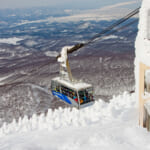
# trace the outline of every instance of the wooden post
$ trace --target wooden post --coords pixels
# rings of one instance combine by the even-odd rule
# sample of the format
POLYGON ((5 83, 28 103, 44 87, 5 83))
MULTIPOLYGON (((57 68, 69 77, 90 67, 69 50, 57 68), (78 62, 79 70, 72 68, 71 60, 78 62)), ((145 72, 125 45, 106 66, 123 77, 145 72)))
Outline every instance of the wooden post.
POLYGON ((139 67, 139 122, 140 126, 145 127, 146 125, 146 118, 145 114, 144 105, 147 100, 150 100, 150 98, 146 99, 144 99, 145 84, 145 74, 146 70, 150 69, 150 67, 145 65, 146 64, 144 64, 140 62, 139 67))

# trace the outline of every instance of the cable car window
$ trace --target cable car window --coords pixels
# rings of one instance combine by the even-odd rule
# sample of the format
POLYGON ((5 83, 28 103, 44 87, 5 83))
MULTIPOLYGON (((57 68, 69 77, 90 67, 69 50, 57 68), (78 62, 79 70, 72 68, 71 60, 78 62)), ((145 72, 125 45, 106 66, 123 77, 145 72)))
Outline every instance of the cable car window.
POLYGON ((87 103, 91 101, 95 101, 93 99, 93 88, 90 88, 80 91, 79 92, 80 103, 81 105, 87 103))
POLYGON ((62 94, 63 94, 73 99, 78 103, 77 93, 73 90, 64 86, 61 86, 61 88, 62 94))
POLYGON ((55 82, 53 81, 51 81, 51 90, 54 91, 54 90, 56 86, 55 87, 55 82))
POLYGON ((93 96, 93 88, 92 87, 87 89, 86 90, 86 91, 88 95, 87 95, 89 100, 92 101, 94 101, 93 96))
POLYGON ((80 104, 82 104, 86 103, 85 91, 79 91, 80 104))
POLYGON ((54 81, 52 81, 51 86, 52 91, 59 92, 60 92, 60 87, 59 83, 58 83, 54 81))
POLYGON ((74 102, 75 100, 78 104, 78 97, 76 92, 73 92, 73 96, 74 102))

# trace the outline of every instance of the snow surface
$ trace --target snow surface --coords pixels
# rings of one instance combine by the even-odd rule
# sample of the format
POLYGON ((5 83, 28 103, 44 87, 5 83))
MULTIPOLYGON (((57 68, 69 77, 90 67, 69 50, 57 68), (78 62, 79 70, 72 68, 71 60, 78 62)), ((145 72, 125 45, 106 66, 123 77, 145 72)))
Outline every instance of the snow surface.
POLYGON ((49 51, 45 52, 45 55, 49 57, 57 57, 58 56, 58 52, 54 51, 49 51))
POLYGON ((59 77, 57 77, 52 80, 54 80, 58 81, 58 82, 63 84, 67 86, 68 87, 69 87, 78 91, 84 88, 88 88, 93 86, 90 84, 78 81, 79 82, 72 82, 65 80, 64 80, 59 77))
POLYGON ((0 77, 0 85, 2 85, 6 83, 2 81, 9 79, 8 78, 13 76, 15 74, 11 74, 3 77, 0 77))
MULTIPOLYGON (((0 129, 0 150, 66 150, 108 150, 150 150, 150 141, 149 143, 150 136, 149 132, 145 131, 147 130, 138 126, 138 102, 135 93, 131 94, 130 95, 126 91, 123 95, 115 96, 107 103, 102 100, 96 101, 95 104, 89 107, 79 110, 75 108, 66 108, 64 109, 60 108, 53 111, 49 109, 46 115, 42 114, 38 117, 35 113, 29 120, 27 116, 20 118, 16 123, 15 119, 11 124, 6 125, 5 122, 0 129)), ((145 11, 149 9, 150 5, 150 0, 144 0, 142 6, 140 13, 140 17, 139 32, 136 41, 136 61, 135 59, 136 67, 136 73, 138 73, 138 62, 141 60, 147 64, 150 63, 148 60, 149 56, 149 43, 148 39, 142 38, 146 36, 144 36, 143 31, 143 27, 146 23, 143 19, 145 11), (146 55, 144 60, 142 56, 146 55)), ((65 57, 61 57, 59 61, 63 63, 67 59, 66 54, 66 50, 61 54, 65 57)))
POLYGON ((135 43, 135 50, 136 48, 135 55, 136 55, 135 62, 135 78, 136 86, 136 90, 137 100, 139 97, 139 93, 138 95, 139 89, 139 73, 140 69, 139 66, 140 62, 146 64, 144 65, 150 66, 150 41, 149 37, 150 31, 149 33, 150 27, 149 29, 150 22, 150 18, 149 14, 150 10, 150 1, 148 0, 143 0, 142 3, 142 5, 140 9, 139 15, 139 19, 138 32, 135 43))
POLYGON ((150 135, 145 129, 138 127, 138 108, 136 99, 134 94, 131 95, 125 92, 124 94, 113 98, 109 104, 101 100, 95 102, 93 106, 89 107, 79 110, 75 108, 71 109, 71 108, 60 109, 53 111, 49 109, 47 115, 41 114, 39 117, 35 114, 30 120, 26 116, 22 119, 19 119, 17 124, 15 120, 10 124, 4 124, 0 131, 0 150, 34 150, 32 149, 41 150, 89 150, 93 149, 98 150, 100 149, 105 150, 114 150, 118 149, 125 150, 150 150, 150 135))
POLYGON ((19 43, 16 43, 20 41, 24 39, 14 37, 12 38, 6 38, 0 39, 0 43, 4 43, 16 45, 19 43))
MULTIPOLYGON (((150 115, 150 101, 149 100, 147 101, 146 102, 144 105, 148 114, 150 115)), ((150 93, 148 93, 146 92, 144 96, 145 96, 145 99, 150 97, 150 93)))
POLYGON ((30 47, 34 46, 38 44, 37 42, 30 39, 31 40, 26 41, 25 44, 26 45, 30 47))

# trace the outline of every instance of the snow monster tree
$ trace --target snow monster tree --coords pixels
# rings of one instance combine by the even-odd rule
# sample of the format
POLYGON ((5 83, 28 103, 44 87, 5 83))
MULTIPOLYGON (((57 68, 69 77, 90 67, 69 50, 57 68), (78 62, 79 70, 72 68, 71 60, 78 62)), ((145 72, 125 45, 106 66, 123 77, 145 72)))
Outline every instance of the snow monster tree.
POLYGON ((139 29, 137 37, 135 43, 135 50, 136 48, 135 56, 136 54, 135 63, 135 74, 136 88, 136 92, 137 98, 139 102, 139 122, 140 126, 145 127, 150 131, 150 1, 148 0, 143 0, 139 15, 139 22, 138 29, 139 29))

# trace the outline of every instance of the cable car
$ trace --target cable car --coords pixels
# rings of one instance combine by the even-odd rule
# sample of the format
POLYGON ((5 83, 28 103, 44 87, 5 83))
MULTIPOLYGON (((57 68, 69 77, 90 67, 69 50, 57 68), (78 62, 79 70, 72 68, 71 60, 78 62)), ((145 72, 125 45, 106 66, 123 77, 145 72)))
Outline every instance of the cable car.
POLYGON ((60 64, 60 77, 57 77, 51 80, 51 88, 52 94, 60 99, 66 103, 73 107, 77 107, 79 109, 90 105, 94 103, 93 92, 93 88, 91 84, 86 83, 73 79, 71 71, 69 64, 68 57, 67 59, 68 48, 64 47, 61 52, 61 54, 59 58, 58 57, 58 61, 60 64))
POLYGON ((52 94, 60 99, 66 103, 73 107, 77 107, 79 109, 88 106, 92 105, 94 103, 93 92, 93 88, 91 84, 89 84, 82 82, 70 82, 66 80, 61 79, 60 77, 57 77, 51 80, 51 86, 52 94))

